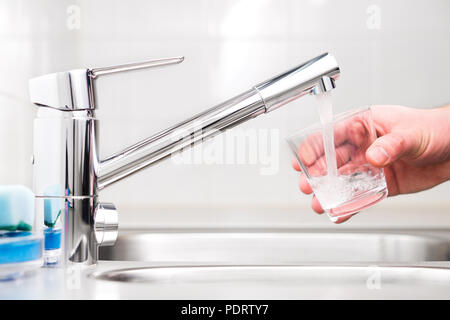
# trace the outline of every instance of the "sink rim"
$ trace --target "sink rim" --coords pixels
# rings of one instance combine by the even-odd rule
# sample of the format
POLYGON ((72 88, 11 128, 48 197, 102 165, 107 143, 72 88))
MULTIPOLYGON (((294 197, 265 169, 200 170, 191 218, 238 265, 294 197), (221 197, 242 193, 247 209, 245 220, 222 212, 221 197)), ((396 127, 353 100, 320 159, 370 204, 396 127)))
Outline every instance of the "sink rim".
POLYGON ((204 235, 219 236, 224 234, 245 235, 255 236, 260 235, 277 235, 290 236, 294 235, 299 236, 318 234, 325 236, 330 235, 343 238, 351 236, 388 237, 399 237, 405 239, 421 239, 429 242, 433 241, 442 244, 446 243, 450 251, 450 236, 447 240, 443 235, 429 234, 435 230, 415 229, 364 229, 360 228, 350 229, 320 229, 284 228, 157 228, 139 229, 130 228, 119 230, 118 238, 123 239, 134 238, 139 237, 146 238, 159 235, 181 235, 179 236, 191 235, 206 236, 204 235))
POLYGON ((101 260, 108 261, 157 261, 169 263, 186 262, 198 265, 204 262, 208 263, 214 261, 218 264, 250 264, 253 260, 256 264, 267 263, 267 258, 275 264, 314 262, 319 263, 328 262, 343 263, 367 262, 380 263, 399 262, 408 263, 422 261, 448 261, 450 257, 450 244, 449 239, 441 235, 392 230, 320 230, 286 229, 228 228, 224 229, 192 228, 190 229, 153 229, 127 230, 120 234, 115 247, 101 248, 100 253, 101 260), (337 245, 338 253, 332 253, 329 247, 337 245), (362 243, 360 248, 357 243, 362 243))
MULTIPOLYGON (((393 264, 366 265, 362 264, 271 264, 264 265, 256 264, 251 265, 229 264, 203 264, 195 265, 190 264, 182 265, 155 265, 132 267, 118 268, 100 271, 94 271, 87 276, 97 280, 127 283, 160 284, 165 281, 134 281, 142 278, 137 277, 133 278, 133 273, 145 272, 143 273, 154 272, 157 276, 160 271, 175 274, 177 273, 182 275, 183 272, 189 276, 189 272, 207 271, 220 272, 226 272, 235 271, 242 272, 254 270, 259 271, 280 272, 278 269, 297 272, 327 272, 326 275, 330 276, 330 271, 340 271, 354 273, 365 273, 376 270, 391 277, 395 276, 395 273, 401 276, 396 279, 408 276, 407 272, 413 272, 415 271, 425 273, 425 278, 416 277, 413 281, 430 281, 427 277, 432 278, 436 278, 434 272, 443 273, 447 276, 444 283, 440 277, 440 285, 450 285, 450 266, 444 266, 393 264)), ((193 282, 188 279, 187 283, 193 282)), ((340 273, 339 277, 343 276, 340 273)), ((337 275, 331 274, 333 276, 337 275)))
POLYGON ((317 230, 289 229, 236 229, 232 228, 228 229, 206 229, 178 229, 171 230, 167 229, 153 229, 143 230, 139 229, 135 230, 131 229, 126 229, 124 234, 119 232, 119 238, 142 237, 147 237, 159 235, 196 235, 203 236, 208 235, 217 236, 225 234, 248 235, 254 236, 261 235, 278 235, 289 236, 294 235, 298 236, 309 235, 331 235, 339 237, 358 236, 370 236, 374 237, 385 236, 420 239, 450 244, 450 240, 446 239, 442 236, 425 234, 415 234, 412 230, 411 232, 405 231, 405 233, 391 230, 382 231, 384 230, 363 231, 359 230, 352 231, 350 230, 317 230))

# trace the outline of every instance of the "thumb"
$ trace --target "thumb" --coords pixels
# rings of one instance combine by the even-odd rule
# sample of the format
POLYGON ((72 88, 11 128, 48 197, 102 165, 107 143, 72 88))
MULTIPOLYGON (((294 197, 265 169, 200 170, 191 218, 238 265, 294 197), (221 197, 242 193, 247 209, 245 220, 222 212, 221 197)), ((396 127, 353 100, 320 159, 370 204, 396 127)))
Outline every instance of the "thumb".
POLYGON ((419 151, 423 140, 419 132, 407 131, 391 132, 383 136, 374 141, 370 147, 366 150, 366 157, 369 163, 377 167, 383 167, 388 165, 405 156, 420 156, 419 151))

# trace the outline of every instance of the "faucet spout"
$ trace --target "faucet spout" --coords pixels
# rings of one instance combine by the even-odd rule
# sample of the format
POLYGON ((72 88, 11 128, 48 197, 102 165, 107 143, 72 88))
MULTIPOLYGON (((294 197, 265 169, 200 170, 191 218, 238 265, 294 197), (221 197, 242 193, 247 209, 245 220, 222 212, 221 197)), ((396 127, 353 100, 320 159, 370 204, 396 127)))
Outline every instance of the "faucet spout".
POLYGON ((266 107, 257 90, 252 89, 217 106, 156 134, 113 155, 100 162, 97 175, 97 188, 101 190, 109 185, 162 160, 167 158, 174 153, 190 146, 201 142, 208 138, 212 137, 226 129, 230 128, 266 112, 266 107))
POLYGON ((97 178, 97 188, 100 190, 115 182, 120 180, 148 166, 152 165, 189 146, 203 141, 225 130, 262 114, 276 109, 306 94, 326 91, 334 88, 334 81, 338 78, 340 71, 336 61, 332 55, 325 53, 296 67, 257 85, 251 89, 227 101, 152 136, 101 161, 98 167, 97 178), (327 86, 323 83, 333 83, 327 86))

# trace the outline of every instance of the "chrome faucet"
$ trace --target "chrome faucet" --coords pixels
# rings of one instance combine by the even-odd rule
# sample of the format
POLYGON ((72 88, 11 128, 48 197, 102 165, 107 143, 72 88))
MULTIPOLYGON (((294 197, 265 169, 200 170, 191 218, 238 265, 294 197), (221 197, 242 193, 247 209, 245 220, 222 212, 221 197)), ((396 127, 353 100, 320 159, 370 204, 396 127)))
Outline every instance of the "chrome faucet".
POLYGON ((309 93, 316 94, 333 89, 340 72, 337 62, 332 55, 325 53, 294 68, 259 84, 247 91, 225 102, 150 137, 101 161, 98 155, 98 120, 95 116, 96 102, 95 80, 99 77, 115 73, 182 63, 184 57, 161 59, 102 68, 82 69, 50 74, 31 79, 29 83, 31 101, 39 107, 34 125, 34 138, 33 171, 37 213, 45 217, 46 230, 54 231, 59 222, 62 246, 56 252, 52 242, 45 243, 47 264, 83 263, 89 265, 97 262, 99 245, 114 245, 118 231, 118 214, 113 204, 98 202, 98 192, 108 186, 189 146, 248 120, 276 109, 293 100, 309 93))

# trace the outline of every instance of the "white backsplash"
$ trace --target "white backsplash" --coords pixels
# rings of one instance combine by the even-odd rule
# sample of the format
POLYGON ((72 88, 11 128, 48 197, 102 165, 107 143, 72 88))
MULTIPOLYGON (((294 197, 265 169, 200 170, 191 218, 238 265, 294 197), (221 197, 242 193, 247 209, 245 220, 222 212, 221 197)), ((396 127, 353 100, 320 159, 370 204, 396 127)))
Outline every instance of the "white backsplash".
MULTIPOLYGON (((449 21, 450 4, 449 0, 421 1, 242 0, 226 1, 191 0, 73 1, 31 1, 0 0, 0 160, 0 180, 2 184, 20 183, 31 186, 32 122, 35 110, 29 102, 27 79, 41 74, 82 67, 95 67, 145 59, 183 55, 187 58, 182 64, 161 69, 107 77, 98 81, 101 153, 103 157, 205 109, 215 105, 286 69, 326 51, 334 53, 341 67, 341 76, 334 94, 335 111, 342 111, 358 106, 372 104, 400 104, 416 107, 431 107, 448 102, 450 60, 449 21)), ((120 219, 124 225, 141 225, 142 221, 155 225, 196 225, 281 226, 331 225, 325 216, 316 216, 309 208, 310 197, 301 194, 297 186, 297 174, 290 168, 290 155, 283 137, 296 130, 318 120, 314 99, 306 96, 281 109, 248 122, 240 127, 244 132, 257 129, 279 129, 279 154, 273 155, 280 167, 276 175, 261 175, 261 164, 176 165, 169 160, 110 187, 101 193, 102 200, 114 202, 121 212, 120 219)), ((368 216, 375 208, 354 220, 353 224, 419 225, 429 209, 433 211, 431 224, 437 226, 450 225, 450 183, 422 193, 388 199, 378 206, 379 211, 394 213, 368 216), (403 220, 405 209, 423 207, 403 220)))

